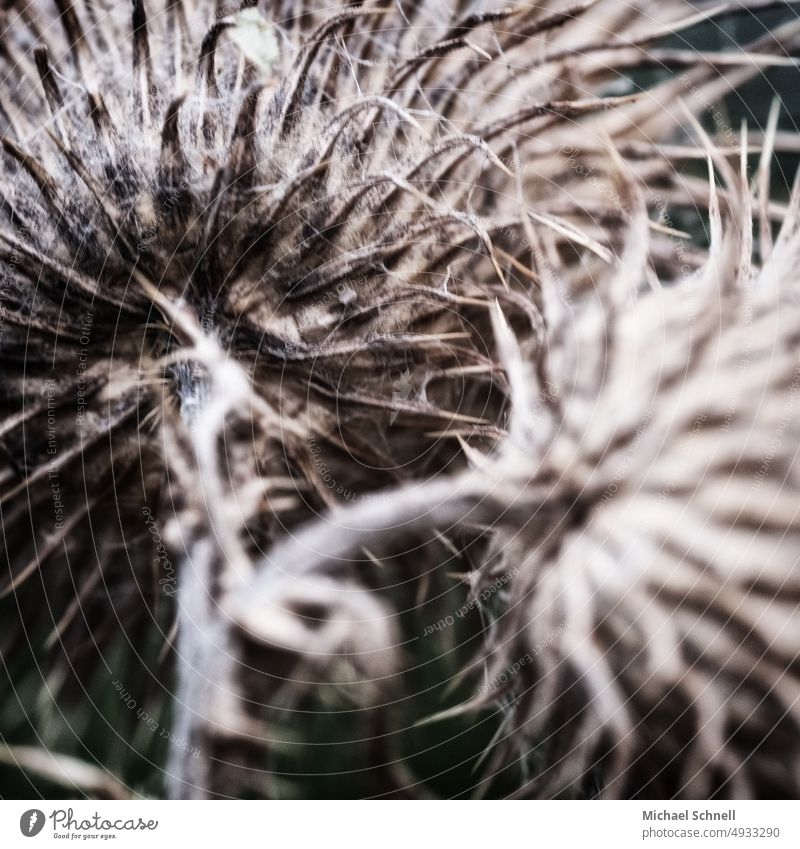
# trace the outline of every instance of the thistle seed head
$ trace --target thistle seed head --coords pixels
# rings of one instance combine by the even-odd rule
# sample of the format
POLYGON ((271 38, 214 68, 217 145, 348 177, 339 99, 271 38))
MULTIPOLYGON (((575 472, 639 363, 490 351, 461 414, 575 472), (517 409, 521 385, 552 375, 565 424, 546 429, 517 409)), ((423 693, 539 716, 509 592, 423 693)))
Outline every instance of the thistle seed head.
POLYGON ((447 574, 456 573, 486 618, 461 672, 473 693, 455 712, 499 710, 502 730, 482 763, 487 781, 523 756, 519 794, 548 796, 565 791, 654 796, 768 795, 798 792, 796 631, 797 563, 797 295, 791 284, 798 247, 797 198, 773 247, 769 199, 760 196, 758 264, 751 264, 753 211, 745 134, 707 139, 693 117, 797 43, 797 26, 777 30, 733 61, 661 47, 664 38, 726 8, 670 1, 629 6, 609 0, 529 6, 367 2, 328 12, 282 1, 227 9, 207 2, 108 4, 59 0, 3 10, 0 207, 3 381, 0 387, 0 499, 8 571, 0 590, 16 624, 3 636, 2 652, 46 661, 58 681, 87 684, 114 644, 136 651, 153 634, 164 648, 158 665, 142 658, 142 689, 176 688, 176 708, 167 784, 176 797, 276 792, 259 771, 301 700, 332 685, 369 717, 376 794, 411 792, 390 748, 395 703, 414 665, 405 610, 433 603, 447 574), (710 248, 696 247, 669 217, 673 209, 700 209, 710 225, 710 248), (655 65, 665 73, 648 91, 628 82, 632 72, 655 65), (685 177, 679 168, 690 159, 711 162, 708 180, 685 177))

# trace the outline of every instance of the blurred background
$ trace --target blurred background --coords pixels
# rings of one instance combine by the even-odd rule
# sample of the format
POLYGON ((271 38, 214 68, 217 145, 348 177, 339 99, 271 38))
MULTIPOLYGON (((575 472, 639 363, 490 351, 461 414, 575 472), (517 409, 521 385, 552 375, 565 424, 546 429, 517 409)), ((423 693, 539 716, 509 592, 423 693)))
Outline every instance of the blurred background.
MULTIPOLYGON (((765 128, 772 103, 777 98, 781 103, 778 126, 780 132, 792 131, 797 132, 800 121, 800 73, 793 67, 765 68, 729 96, 719 106, 729 116, 728 125, 738 131, 742 121, 746 121, 750 130, 761 130, 765 128)), ((800 2, 763 2, 760 9, 744 9, 714 22, 700 25, 670 40, 672 46, 720 52, 735 50, 764 38, 781 26, 792 24, 800 17, 800 2)), ((795 139, 790 142, 785 136, 780 147, 791 147, 792 151, 778 149, 772 169, 773 189, 776 199, 785 199, 800 160, 800 143, 795 139)), ((706 115, 705 124, 708 130, 714 130, 714 122, 706 115)))

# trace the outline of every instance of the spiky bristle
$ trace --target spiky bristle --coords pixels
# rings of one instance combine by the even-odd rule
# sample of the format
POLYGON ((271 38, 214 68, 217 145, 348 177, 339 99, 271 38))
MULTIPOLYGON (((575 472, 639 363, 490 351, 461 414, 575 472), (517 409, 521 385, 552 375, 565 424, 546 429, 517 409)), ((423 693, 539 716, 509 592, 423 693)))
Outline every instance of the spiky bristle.
POLYGON ((375 793, 412 792, 382 745, 409 661, 404 607, 432 598, 431 575, 466 574, 471 598, 497 597, 465 673, 474 691, 460 711, 502 705, 502 737, 483 762, 486 781, 535 746, 538 761, 517 792, 542 797, 593 784, 609 795, 797 795, 797 548, 797 296, 790 278, 798 247, 796 196, 775 247, 764 244, 783 209, 760 197, 761 268, 751 269, 751 187, 737 169, 747 139, 709 143, 690 117, 796 46, 800 26, 789 24, 735 57, 708 58, 658 46, 660 40, 728 7, 614 0, 533 6, 369 2, 326 13, 288 2, 234 11, 205 1, 108 5, 60 1, 4 10, 0 254, 7 267, 3 280, 0 503, 8 572, 1 591, 16 622, 1 644, 4 658, 30 651, 87 685, 114 636, 159 633, 172 648, 171 619, 178 621, 172 670, 148 669, 151 689, 177 691, 168 785, 175 797, 271 793, 255 768, 284 731, 281 717, 308 691, 334 685, 373 722, 375 793), (707 212, 711 247, 694 247, 664 214, 675 207, 707 212), (644 92, 620 86, 632 69, 654 65, 673 72, 644 92), (676 162, 714 157, 710 182, 679 173, 676 162))

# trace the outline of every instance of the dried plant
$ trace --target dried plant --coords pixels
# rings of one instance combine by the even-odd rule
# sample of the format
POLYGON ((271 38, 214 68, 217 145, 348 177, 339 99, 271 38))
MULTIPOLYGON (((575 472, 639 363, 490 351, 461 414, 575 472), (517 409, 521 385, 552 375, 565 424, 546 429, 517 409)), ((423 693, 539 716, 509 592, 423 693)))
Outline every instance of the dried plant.
POLYGON ((489 709, 500 721, 474 782, 487 794, 502 771, 517 768, 519 795, 768 796, 798 793, 797 548, 797 295, 791 278, 799 246, 796 194, 786 209, 768 198, 769 164, 776 143, 797 144, 771 127, 757 145, 739 130, 708 139, 696 119, 728 91, 797 48, 800 25, 788 24, 738 54, 704 54, 662 46, 666 37, 734 8, 667 2, 519 5, 370 2, 327 11, 281 2, 243 10, 177 0, 163 8, 55 0, 3 12, 2 325, 2 524, 8 564, 4 603, 13 623, 0 642, 3 657, 45 664, 52 701, 85 696, 97 669, 120 679, 150 634, 163 642, 162 661, 145 672, 151 693, 176 693, 166 785, 171 796, 274 795, 271 754, 294 743, 286 724, 307 697, 337 700, 360 718, 376 794, 423 793, 392 747, 410 661, 407 609, 434 603, 445 574, 455 573, 486 620, 453 682, 473 695, 433 720, 489 709), (707 250, 677 229, 670 215, 700 209, 710 224, 707 250), (627 78, 648 67, 663 73, 648 90, 637 90, 627 78), (108 646, 122 638, 129 660, 110 659, 108 646), (708 179, 692 175, 686 163, 708 163, 708 179), (763 150, 751 187, 748 153, 763 150))

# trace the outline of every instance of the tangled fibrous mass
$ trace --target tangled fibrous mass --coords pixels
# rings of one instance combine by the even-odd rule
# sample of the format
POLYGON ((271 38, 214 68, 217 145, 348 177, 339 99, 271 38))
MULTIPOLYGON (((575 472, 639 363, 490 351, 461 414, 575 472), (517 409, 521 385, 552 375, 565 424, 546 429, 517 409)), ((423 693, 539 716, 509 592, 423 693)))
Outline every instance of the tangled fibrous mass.
POLYGON ((361 795, 423 795, 446 791, 420 779, 400 744, 410 729, 490 728, 467 782, 478 795, 690 797, 796 796, 800 790, 800 571, 798 196, 784 205, 768 197, 772 151, 792 134, 724 127, 711 111, 724 94, 797 50, 800 28, 794 21, 737 53, 709 55, 671 46, 668 37, 751 5, 604 0, 582 3, 363 2, 327 9, 301 2, 245 3, 39 0, 3 8, 0 48, 2 326, 0 330, 0 503, 4 548, 2 655, 16 709, 37 732, 37 745, 8 749, 21 768, 64 781, 73 793, 140 793, 87 743, 59 761, 58 741, 98 725, 141 752, 158 736, 169 741, 149 763, 159 792, 178 797, 305 794, 301 768, 285 786, 319 712, 330 711, 368 783, 361 795), (119 723, 107 723, 108 692, 119 723))

